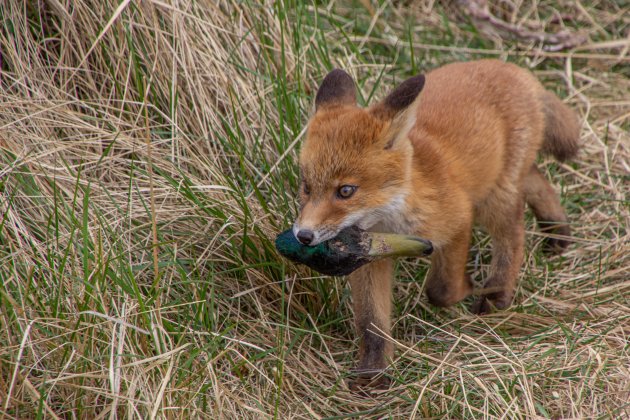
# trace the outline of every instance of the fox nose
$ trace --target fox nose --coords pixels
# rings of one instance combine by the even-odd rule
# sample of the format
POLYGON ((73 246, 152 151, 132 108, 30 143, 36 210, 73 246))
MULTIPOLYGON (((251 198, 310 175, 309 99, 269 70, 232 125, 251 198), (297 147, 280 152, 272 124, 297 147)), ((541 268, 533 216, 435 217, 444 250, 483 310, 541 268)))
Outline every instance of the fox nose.
POLYGON ((303 244, 305 245, 309 245, 313 240, 314 239, 314 235, 313 231, 304 229, 298 231, 297 235, 296 235, 298 240, 303 244))

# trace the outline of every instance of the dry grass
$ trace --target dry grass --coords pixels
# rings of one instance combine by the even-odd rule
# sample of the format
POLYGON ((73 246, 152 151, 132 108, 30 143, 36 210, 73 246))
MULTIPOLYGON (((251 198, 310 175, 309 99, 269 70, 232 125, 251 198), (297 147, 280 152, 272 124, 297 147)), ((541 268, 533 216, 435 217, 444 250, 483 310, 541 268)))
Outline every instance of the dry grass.
MULTIPOLYGON (((630 186, 630 6, 625 2, 548 1, 492 2, 491 12, 511 25, 551 33, 564 29, 581 33, 588 41, 571 51, 558 51, 529 40, 504 39, 489 28, 476 27, 457 6, 430 1, 333 3, 316 6, 291 2, 188 1, 8 1, 0 3, 2 68, 0 94, 0 416, 8 418, 155 418, 445 417, 450 418, 617 418, 630 416, 630 210, 627 194, 630 186), (515 305, 506 312, 481 318, 471 315, 464 304, 443 311, 428 306, 421 293, 426 263, 408 260, 399 264, 394 335, 398 349, 391 390, 366 398, 349 393, 344 381, 356 350, 347 288, 342 280, 313 277, 301 268, 284 265, 270 242, 295 214, 296 153, 317 83, 331 66, 342 66, 359 78, 363 99, 379 94, 403 77, 447 62, 497 56, 532 68, 549 88, 560 93, 584 118, 581 156, 570 164, 547 163, 548 175, 559 187, 573 222, 576 242, 565 256, 547 260, 540 255, 540 236, 529 219, 528 252, 515 305)), ((478 233, 470 269, 479 279, 488 261, 488 238, 478 233)))

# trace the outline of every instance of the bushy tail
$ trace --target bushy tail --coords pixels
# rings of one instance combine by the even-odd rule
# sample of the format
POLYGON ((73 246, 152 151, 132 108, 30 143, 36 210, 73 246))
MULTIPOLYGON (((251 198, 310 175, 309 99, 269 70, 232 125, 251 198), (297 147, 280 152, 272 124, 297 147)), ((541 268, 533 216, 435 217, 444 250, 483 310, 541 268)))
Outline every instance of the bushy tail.
POLYGON ((579 142, 580 126, 578 118, 574 111, 567 106, 553 93, 545 91, 543 98, 545 118, 545 124, 544 139, 542 148, 542 152, 546 154, 550 154, 560 161, 564 161, 572 158, 577 154, 579 147, 579 142))

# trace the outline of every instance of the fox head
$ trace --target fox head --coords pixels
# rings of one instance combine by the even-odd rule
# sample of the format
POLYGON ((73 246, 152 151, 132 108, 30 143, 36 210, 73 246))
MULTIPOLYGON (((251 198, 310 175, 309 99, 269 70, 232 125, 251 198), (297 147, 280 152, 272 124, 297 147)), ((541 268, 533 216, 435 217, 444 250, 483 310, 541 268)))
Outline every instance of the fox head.
POLYGON ((300 213, 293 227, 293 232, 299 241, 307 245, 315 245, 334 237, 344 228, 354 225, 366 230, 380 223, 391 225, 404 212, 405 198, 410 192, 412 146, 407 136, 415 122, 415 111, 413 105, 424 85, 424 76, 415 76, 402 83, 382 101, 368 108, 357 107, 354 82, 346 72, 336 68, 325 77, 316 95, 314 116, 310 120, 305 140, 299 157, 301 177, 300 195, 300 213))

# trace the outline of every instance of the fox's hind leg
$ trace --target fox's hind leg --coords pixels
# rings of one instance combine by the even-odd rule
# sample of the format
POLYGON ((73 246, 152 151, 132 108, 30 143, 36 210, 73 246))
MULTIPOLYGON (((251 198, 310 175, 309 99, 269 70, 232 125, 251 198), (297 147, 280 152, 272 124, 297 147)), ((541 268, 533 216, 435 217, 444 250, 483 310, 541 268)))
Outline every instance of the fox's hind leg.
POLYGON ((350 383, 350 388, 358 391, 361 387, 378 388, 387 387, 389 383, 388 379, 383 373, 393 355, 393 344, 384 338, 383 334, 390 334, 392 295, 393 262, 390 258, 373 262, 358 269, 349 276, 357 332, 360 340, 358 357, 359 361, 355 371, 356 377, 350 383))
POLYGON ((523 183, 525 196, 525 200, 534 213, 541 231, 547 233, 563 236, 565 238, 557 238, 547 237, 544 241, 544 251, 548 253, 562 253, 570 243, 569 237, 571 233, 566 214, 561 204, 558 196, 550 184, 533 164, 529 172, 526 176, 523 183))
POLYGON ((474 313, 481 314, 490 312, 492 308, 503 309, 509 306, 512 302, 523 258, 524 246, 524 198, 519 197, 511 203, 506 198, 512 195, 508 193, 505 197, 495 196, 486 205, 490 210, 480 211, 481 222, 489 232, 492 239, 492 257, 490 275, 485 281, 482 295, 476 300, 471 309, 474 313))

